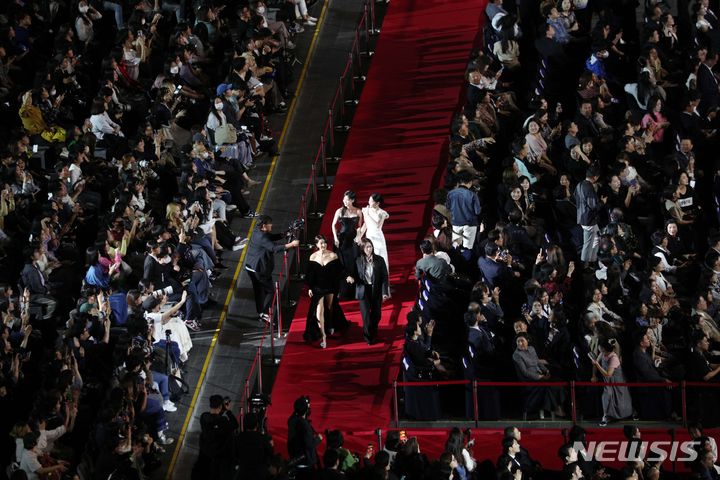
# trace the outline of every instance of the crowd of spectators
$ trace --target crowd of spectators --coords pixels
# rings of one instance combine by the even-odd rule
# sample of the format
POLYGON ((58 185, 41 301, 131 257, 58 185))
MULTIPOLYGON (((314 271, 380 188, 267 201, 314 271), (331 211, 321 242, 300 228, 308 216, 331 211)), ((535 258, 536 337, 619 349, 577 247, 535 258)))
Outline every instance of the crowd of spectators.
POLYGON ((163 452, 174 440, 165 433, 183 386, 184 369, 192 348, 191 332, 202 328, 203 310, 211 304, 210 289, 223 270, 222 253, 242 249, 248 242, 230 228, 233 217, 250 219, 257 216, 248 201, 255 159, 277 151, 268 116, 286 112, 295 63, 295 36, 317 24, 307 10, 314 2, 303 0, 259 1, 167 0, 11 0, 0 2, 0 260, 0 310, 3 324, 0 363, 0 445, 2 472, 21 478, 147 478, 161 463, 163 452))
MULTIPOLYGON (((451 428, 437 458, 431 460, 421 447, 422 440, 401 430, 388 430, 380 446, 371 441, 362 452, 349 449, 345 446, 342 431, 328 430, 321 434, 314 430, 310 418, 310 401, 308 397, 299 397, 294 404, 294 412, 288 420, 288 460, 283 459, 271 437, 264 432, 264 411, 260 409, 244 415, 241 429, 229 399, 214 394, 210 399, 210 410, 201 415, 200 453, 191 478, 234 478, 240 480, 340 480, 451 480, 518 480, 522 479, 573 480, 585 479, 610 480, 627 480, 688 478, 709 479, 717 478, 720 469, 717 465, 717 445, 715 439, 705 433, 700 423, 690 423, 687 430, 692 445, 682 453, 692 460, 690 473, 677 473, 663 452, 647 448, 646 438, 638 426, 630 424, 623 426, 624 442, 619 445, 618 458, 611 462, 600 462, 596 457, 599 448, 590 444, 587 431, 578 424, 557 434, 562 443, 556 452, 537 442, 532 445, 533 455, 523 442, 523 432, 515 426, 505 427, 499 439, 494 432, 483 432, 498 442, 497 448, 476 445, 477 435, 468 429, 451 428), (538 457, 550 464, 556 454, 560 468, 546 468, 538 457), (501 453, 493 457, 487 449, 501 453)), ((592 440, 602 440, 603 434, 594 434, 592 440)))
MULTIPOLYGON (((534 385, 523 388, 478 387, 479 419, 569 417, 570 388, 542 386, 546 382, 595 381, 599 386, 578 387, 575 393, 577 417, 601 424, 632 419, 678 420, 681 413, 680 380, 699 383, 687 389, 688 417, 716 426, 718 391, 710 385, 720 379, 720 164, 717 160, 719 108, 717 5, 707 0, 669 5, 663 0, 646 0, 642 15, 636 15, 637 2, 614 2, 489 0, 482 48, 474 52, 467 68, 466 98, 452 124, 445 188, 435 192, 431 234, 419 244, 423 257, 415 268, 420 287, 416 309, 409 317, 402 369, 405 380, 465 379, 491 382, 524 381, 534 385), (655 383, 644 388, 615 385, 623 382, 655 383)), ((431 387, 404 387, 404 412, 411 419, 436 419, 457 414, 473 417, 472 390, 468 385, 464 405, 457 406, 459 396, 431 387)))

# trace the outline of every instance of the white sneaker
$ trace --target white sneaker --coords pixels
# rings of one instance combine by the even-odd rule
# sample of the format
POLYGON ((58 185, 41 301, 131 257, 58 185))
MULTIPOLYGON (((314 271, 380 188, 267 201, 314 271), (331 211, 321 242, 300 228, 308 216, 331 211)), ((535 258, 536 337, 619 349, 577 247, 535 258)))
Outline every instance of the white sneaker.
POLYGON ((234 245, 232 249, 233 251, 237 251, 242 249, 246 247, 249 241, 247 238, 238 242, 234 245))
POLYGON ((314 22, 317 22, 318 19, 316 17, 309 16, 308 15, 307 20, 314 22))
POLYGON ((305 21, 305 25, 310 26, 315 26, 317 25, 316 21, 314 21, 309 19, 305 21))
POLYGON ((163 410, 167 412, 173 412, 177 411, 177 408, 175 404, 169 400, 165 400, 163 404, 163 410))
POLYGON ((227 204, 226 207, 226 211, 229 212, 236 210, 237 210, 237 206, 233 204, 227 204))
POLYGON ((163 434, 165 433, 160 433, 158 437, 158 443, 165 446, 170 445, 174 443, 175 439, 171 437, 167 437, 163 434))

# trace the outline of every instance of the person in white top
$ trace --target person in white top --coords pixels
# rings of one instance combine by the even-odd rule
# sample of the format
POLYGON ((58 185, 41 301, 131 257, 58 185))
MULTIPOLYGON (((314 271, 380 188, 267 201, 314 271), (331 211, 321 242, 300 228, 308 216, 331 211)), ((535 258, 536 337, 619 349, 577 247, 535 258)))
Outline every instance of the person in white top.
POLYGON ((87 45, 91 42, 94 36, 94 27, 93 22, 102 18, 102 15, 97 10, 90 6, 88 0, 80 0, 78 3, 78 9, 79 13, 75 21, 75 29, 79 40, 87 45))
POLYGON ((159 298, 153 296, 149 297, 143 302, 143 306, 146 310, 145 318, 154 330, 153 338, 155 344, 165 339, 165 334, 168 329, 171 333, 171 341, 177 342, 180 352, 180 361, 183 362, 187 361, 188 353, 192 347, 192 341, 186 324, 176 315, 185 303, 187 296, 187 292, 183 291, 180 301, 163 313, 160 312, 161 308, 167 301, 167 295, 163 292, 159 298))
POLYGON ((382 230, 385 220, 389 218, 389 214, 381 208, 383 201, 382 196, 378 193, 373 193, 369 198, 368 205, 362 209, 363 221, 358 238, 364 236, 372 241, 375 253, 383 258, 389 273, 389 268, 388 253, 385 238, 382 230))
POLYGON ((56 474, 60 477, 67 469, 67 462, 63 461, 58 461, 57 465, 43 467, 38 459, 39 452, 37 448, 37 442, 40 435, 36 432, 30 432, 23 437, 24 450, 19 460, 20 468, 26 473, 29 480, 38 480, 45 477, 49 474, 56 474))
POLYGON ((68 401, 65 404, 65 424, 51 430, 46 430, 46 419, 42 417, 37 419, 37 426, 39 435, 37 441, 37 445, 35 451, 40 454, 51 454, 54 449, 54 443, 67 432, 69 432, 73 430, 77 414, 77 406, 71 405, 68 401))

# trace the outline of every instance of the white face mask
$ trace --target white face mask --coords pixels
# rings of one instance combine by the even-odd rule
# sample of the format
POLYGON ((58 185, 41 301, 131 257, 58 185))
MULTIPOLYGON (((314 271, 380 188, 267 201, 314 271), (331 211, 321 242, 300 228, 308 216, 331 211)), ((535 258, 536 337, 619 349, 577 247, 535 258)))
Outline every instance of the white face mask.
POLYGON ((80 13, 84 14, 88 12, 89 10, 89 6, 85 5, 85 6, 80 5, 79 8, 80 13))
POLYGON ((177 66, 175 66, 170 68, 170 73, 174 75, 177 75, 179 72, 179 67, 177 66))
POLYGON ((203 152, 202 154, 202 158, 206 159, 209 158, 209 153, 207 152, 203 152))
POLYGON ((51 96, 55 96, 56 94, 57 93, 55 88, 53 88, 50 93, 51 96))
POLYGON ((259 6, 257 9, 257 13, 260 15, 264 15, 264 14, 266 10, 264 6, 259 6))
POLYGON ((219 104, 215 104, 215 108, 218 110, 222 110, 223 108, 223 104, 221 103, 219 104))

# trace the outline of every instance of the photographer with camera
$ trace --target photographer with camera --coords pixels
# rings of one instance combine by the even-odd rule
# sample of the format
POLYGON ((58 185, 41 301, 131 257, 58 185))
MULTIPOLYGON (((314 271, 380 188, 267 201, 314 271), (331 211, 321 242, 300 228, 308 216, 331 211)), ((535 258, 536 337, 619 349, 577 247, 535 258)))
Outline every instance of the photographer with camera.
POLYGON ((323 438, 322 434, 316 433, 309 420, 310 414, 310 400, 308 396, 302 396, 295 400, 293 408, 293 413, 288 420, 288 451, 290 458, 290 462, 295 464, 298 469, 315 469, 318 465, 318 460, 316 448, 322 442, 323 438))
POLYGON ((257 478, 262 478, 275 454, 273 441, 271 437, 262 431, 262 415, 254 412, 249 412, 244 416, 243 423, 243 431, 239 432, 235 438, 234 443, 234 456, 236 463, 236 473, 235 480, 253 480, 257 478))
POLYGON ((200 418, 201 430, 199 444, 199 456, 191 474, 191 479, 220 478, 232 478, 233 463, 234 463, 232 446, 233 436, 239 425, 231 409, 231 401, 229 397, 223 397, 219 395, 211 395, 210 400, 210 411, 202 414, 200 418))
POLYGON ((267 322, 271 321, 268 311, 272 302, 274 289, 272 277, 274 269, 274 254, 286 250, 299 246, 299 240, 295 239, 285 244, 276 244, 285 237, 281 234, 272 234, 272 218, 267 215, 261 215, 257 222, 257 230, 249 245, 245 267, 252 282, 257 312, 261 321, 267 322))

